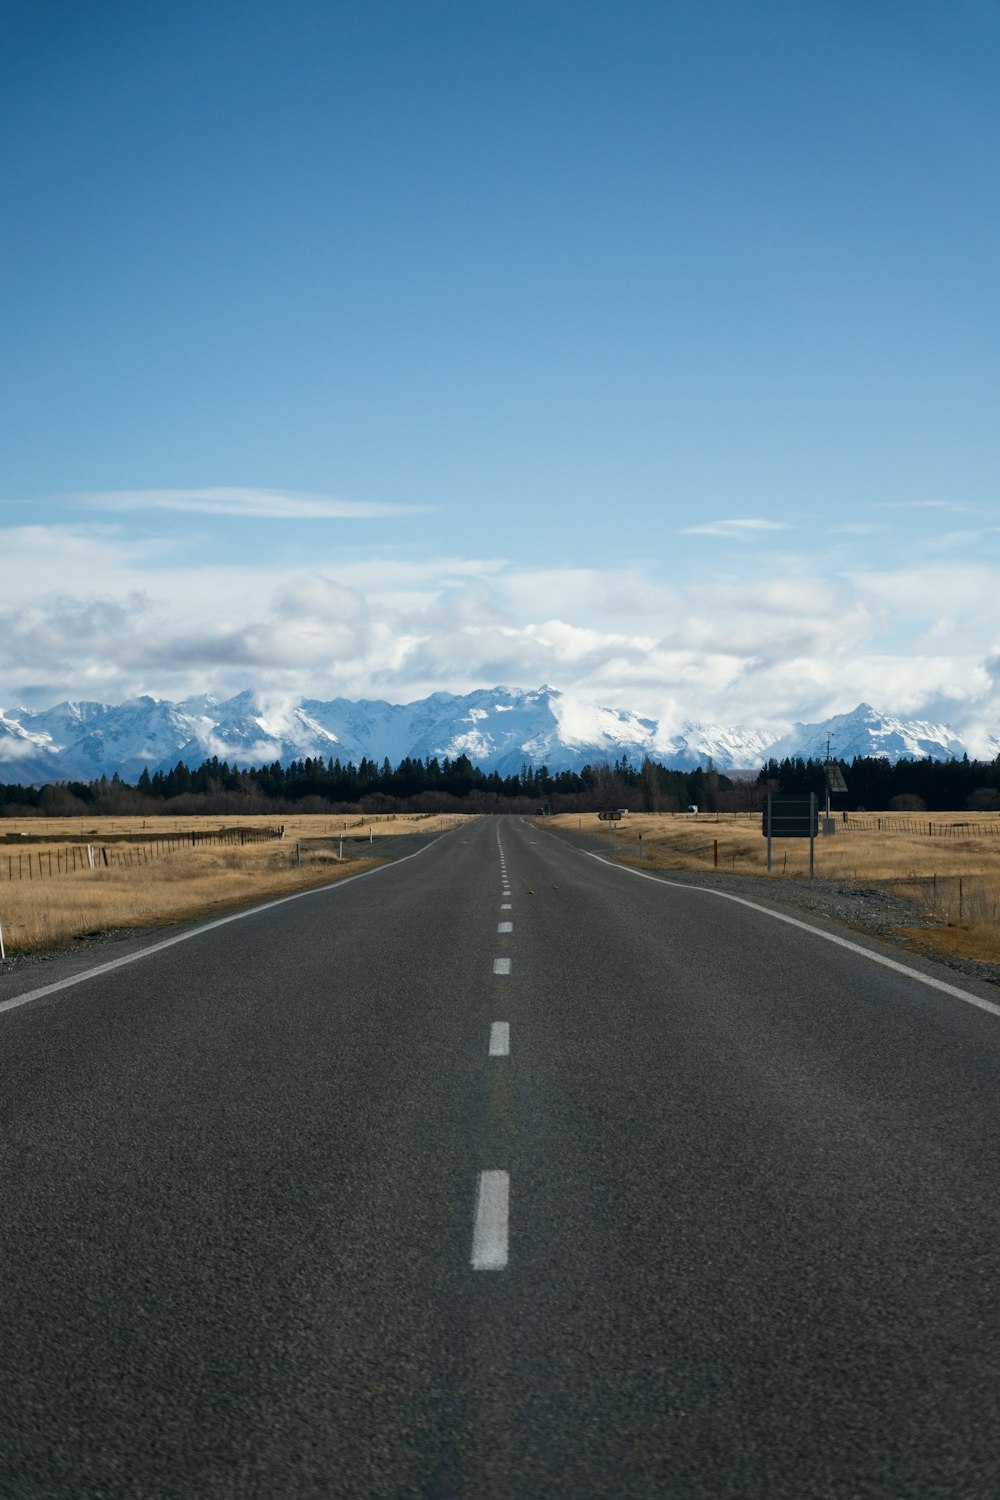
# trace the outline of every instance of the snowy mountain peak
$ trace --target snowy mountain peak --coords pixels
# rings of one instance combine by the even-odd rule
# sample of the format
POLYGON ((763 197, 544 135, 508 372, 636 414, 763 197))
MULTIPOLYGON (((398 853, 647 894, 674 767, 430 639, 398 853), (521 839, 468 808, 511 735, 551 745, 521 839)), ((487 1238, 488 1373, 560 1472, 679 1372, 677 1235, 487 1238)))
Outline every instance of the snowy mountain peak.
POLYGON ((818 724, 797 723, 791 732, 772 743, 767 752, 768 757, 778 759, 796 755, 805 758, 824 759, 828 753, 839 760, 850 760, 857 756, 883 756, 893 761, 903 758, 946 758, 963 755, 966 746, 948 726, 921 721, 904 721, 879 713, 869 705, 861 703, 849 713, 835 716, 818 724))
MULTIPOLYGON (((647 755, 679 770, 712 764, 721 771, 756 770, 769 758, 824 758, 828 748, 838 759, 875 755, 891 759, 961 756, 966 746, 948 726, 922 721, 905 721, 880 713, 867 703, 818 723, 800 723, 777 737, 773 728, 655 720, 632 710, 603 706, 546 685, 531 691, 501 685, 461 695, 439 692, 405 705, 376 700, 269 699, 250 688, 222 702, 208 695, 173 703, 143 695, 116 706, 86 701, 61 703, 45 711, 0 711, 0 781, 88 780, 116 773, 134 781, 143 770, 169 769, 180 760, 193 767, 214 755, 239 766, 314 757, 346 761, 454 758, 464 755, 481 767, 506 775, 519 772, 524 764, 547 765, 552 772, 626 758, 637 764, 647 755)), ((1000 748, 997 738, 987 735, 981 741, 1000 748)))

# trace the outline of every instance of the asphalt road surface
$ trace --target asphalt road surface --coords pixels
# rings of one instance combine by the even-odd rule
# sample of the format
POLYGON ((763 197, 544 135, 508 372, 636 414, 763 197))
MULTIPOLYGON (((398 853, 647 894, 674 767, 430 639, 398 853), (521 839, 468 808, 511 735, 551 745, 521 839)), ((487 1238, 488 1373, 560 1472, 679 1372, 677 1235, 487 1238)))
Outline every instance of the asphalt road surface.
MULTIPOLYGON (((1000 1197, 997 1180, 1000 1014, 730 898, 624 872, 519 819, 497 817, 457 831, 368 876, 203 929, 127 963, 0 1011, 0 1496, 32 1497, 616 1497, 892 1497, 903 1500, 1000 1496, 1000 1197)), ((26 972, 0 977, 0 1006, 42 986, 26 972)))

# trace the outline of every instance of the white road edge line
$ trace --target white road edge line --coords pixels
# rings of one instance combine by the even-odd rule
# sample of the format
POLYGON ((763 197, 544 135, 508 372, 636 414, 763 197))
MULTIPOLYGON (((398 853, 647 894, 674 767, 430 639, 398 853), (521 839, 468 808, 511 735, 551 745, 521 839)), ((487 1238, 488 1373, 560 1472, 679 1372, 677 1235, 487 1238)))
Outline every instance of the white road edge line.
POLYGON ((476 1270, 500 1270, 506 1267, 508 1260, 509 1212, 509 1172, 501 1170, 486 1170, 479 1175, 471 1260, 472 1268, 476 1270))
POLYGON ((953 985, 925 974, 905 964, 867 948, 862 945, 740 896, 708 887, 696 886, 664 879, 614 863, 602 856, 589 851, 580 851, 611 868, 658 884, 689 891, 693 890, 742 905, 773 919, 803 930, 929 987, 994 1015, 1000 1016, 1000 1005, 953 985))
POLYGON ((489 1056, 508 1056, 510 1048, 510 1026, 508 1022, 493 1022, 491 1025, 489 1045, 489 1056))
POLYGON ((511 961, 509 957, 500 957, 494 959, 493 971, 495 975, 509 975, 511 968, 511 961))
POLYGON ((53 983, 0 1002, 0 1013, 6 1012, 141 960, 179 944, 234 922, 249 918, 271 909, 293 901, 339 890, 355 882, 390 869, 419 856, 452 830, 447 830, 421 849, 399 859, 338 881, 266 902, 245 910, 212 920, 189 931, 158 942, 129 955, 105 963, 53 983))

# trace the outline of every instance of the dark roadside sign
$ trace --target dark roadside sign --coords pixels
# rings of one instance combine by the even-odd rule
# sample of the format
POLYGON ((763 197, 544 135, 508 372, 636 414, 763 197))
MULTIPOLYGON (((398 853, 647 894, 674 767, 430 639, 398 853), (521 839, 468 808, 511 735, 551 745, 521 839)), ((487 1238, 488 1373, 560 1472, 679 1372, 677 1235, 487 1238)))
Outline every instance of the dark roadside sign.
POLYGON ((818 800, 814 792, 806 796, 791 794, 777 794, 767 793, 763 810, 762 831, 767 840, 767 869, 770 874, 772 866, 772 840, 777 837, 800 837, 809 839, 809 877, 813 878, 814 866, 815 837, 818 827, 818 800))
POLYGON ((779 837, 815 837, 818 830, 818 801, 815 795, 773 794, 766 799, 762 817, 762 832, 764 836, 779 837))

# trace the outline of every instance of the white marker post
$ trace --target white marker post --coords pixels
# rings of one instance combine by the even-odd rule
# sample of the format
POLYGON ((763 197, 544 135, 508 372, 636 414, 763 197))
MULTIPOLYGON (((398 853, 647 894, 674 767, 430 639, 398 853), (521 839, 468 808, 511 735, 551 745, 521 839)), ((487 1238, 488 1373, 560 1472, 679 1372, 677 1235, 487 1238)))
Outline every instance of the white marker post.
POLYGON ((5 961, 5 953, 2 928, 2 922, 0 922, 0 961, 5 961))

